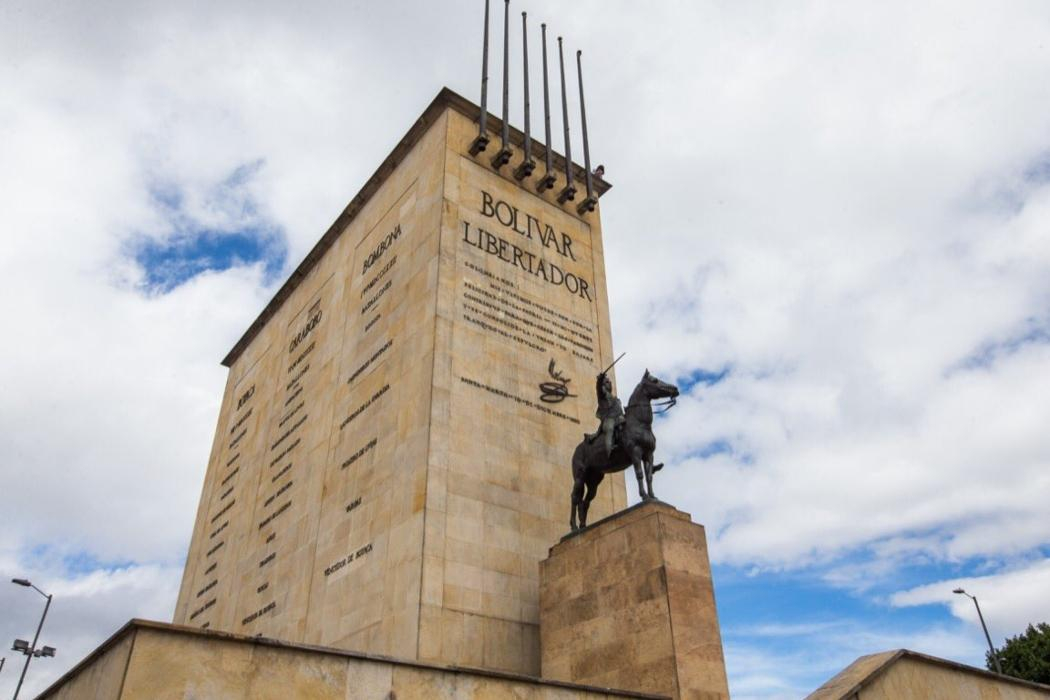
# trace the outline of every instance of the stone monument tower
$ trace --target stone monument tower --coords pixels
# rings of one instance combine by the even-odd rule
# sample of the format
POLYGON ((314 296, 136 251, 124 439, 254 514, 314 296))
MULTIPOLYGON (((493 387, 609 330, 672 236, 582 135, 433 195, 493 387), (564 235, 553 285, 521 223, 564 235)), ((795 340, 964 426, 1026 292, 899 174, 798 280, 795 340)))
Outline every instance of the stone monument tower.
MULTIPOLYGON (((539 142, 529 144, 537 177, 516 178, 513 166, 524 159, 525 134, 490 118, 491 139, 506 138, 512 165, 493 166, 493 148, 470 155, 478 133, 479 107, 443 89, 223 360, 230 369, 174 621, 191 626, 415 659, 539 674, 539 563, 568 528, 572 479, 567 460, 583 433, 594 428, 592 380, 612 359, 599 210, 579 206, 583 197, 559 202, 569 172, 581 185, 588 175, 556 153, 550 153, 552 188, 536 188, 549 153, 539 142)), ((623 475, 606 480, 593 506, 596 519, 626 506, 623 475)), ((591 178, 595 200, 610 187, 601 178, 591 178)))

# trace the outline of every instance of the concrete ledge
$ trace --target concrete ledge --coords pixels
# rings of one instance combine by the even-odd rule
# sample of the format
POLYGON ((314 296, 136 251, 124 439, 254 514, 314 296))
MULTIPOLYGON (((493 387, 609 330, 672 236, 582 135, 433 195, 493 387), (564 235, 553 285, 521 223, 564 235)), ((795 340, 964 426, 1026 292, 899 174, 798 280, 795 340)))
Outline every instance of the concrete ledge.
POLYGON ((37 697, 59 699, 89 697, 101 700, 201 697, 216 698, 315 698, 319 700, 380 699, 468 698, 506 695, 527 700, 552 700, 556 698, 643 698, 654 700, 665 696, 554 681, 512 673, 426 663, 260 637, 252 637, 137 619, 133 619, 37 697))

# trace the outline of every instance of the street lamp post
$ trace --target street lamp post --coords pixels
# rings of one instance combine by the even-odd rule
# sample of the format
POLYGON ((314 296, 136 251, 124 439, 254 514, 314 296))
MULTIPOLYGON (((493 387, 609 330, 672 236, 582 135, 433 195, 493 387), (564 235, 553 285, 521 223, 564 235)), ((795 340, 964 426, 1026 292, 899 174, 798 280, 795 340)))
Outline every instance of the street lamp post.
POLYGON ((965 595, 973 600, 988 644, 990 654, 995 666, 997 672, 1002 675, 1002 671, 999 659, 993 645, 978 602, 976 596, 971 595, 961 588, 953 589, 953 593, 965 595))
MULTIPOLYGON (((44 610, 36 631, 32 644, 24 653, 26 654, 26 660, 12 700, 17 700, 21 688, 31 660, 37 652, 36 647, 50 604, 52 600, 52 595, 46 594, 26 579, 12 579, 12 583, 22 586, 32 588, 46 598, 46 602, 44 610)), ((48 655, 53 655, 53 651, 50 647, 46 649, 51 653, 48 655)))

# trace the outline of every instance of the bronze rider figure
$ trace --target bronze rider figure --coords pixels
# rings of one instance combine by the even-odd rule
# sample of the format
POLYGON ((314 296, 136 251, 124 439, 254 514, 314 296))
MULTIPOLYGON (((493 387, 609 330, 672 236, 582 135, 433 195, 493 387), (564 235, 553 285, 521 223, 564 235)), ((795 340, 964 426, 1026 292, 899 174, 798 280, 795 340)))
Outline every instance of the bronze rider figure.
POLYGON ((620 399, 613 393, 612 382, 605 371, 597 375, 596 381, 597 407, 596 416, 600 421, 599 429, 591 438, 602 437, 606 459, 610 457, 615 446, 614 439, 616 426, 625 421, 624 412, 620 399))

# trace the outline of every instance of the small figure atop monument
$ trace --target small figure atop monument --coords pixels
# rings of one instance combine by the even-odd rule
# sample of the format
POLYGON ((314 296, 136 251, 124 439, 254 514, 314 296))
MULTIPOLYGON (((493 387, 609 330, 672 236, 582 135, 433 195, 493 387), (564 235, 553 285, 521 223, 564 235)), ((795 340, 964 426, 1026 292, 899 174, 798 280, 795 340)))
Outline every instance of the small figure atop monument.
POLYGON ((653 465, 656 440, 651 428, 654 414, 651 402, 658 399, 669 399, 663 406, 665 411, 674 405, 679 392, 676 386, 662 381, 647 371, 633 392, 625 410, 615 394, 608 373, 612 369, 612 365, 596 376, 597 416, 601 422, 597 432, 586 435, 573 452, 572 464, 574 481, 570 525, 574 531, 585 526, 589 505, 606 473, 621 471, 633 464, 639 487, 639 495, 644 500, 655 498, 652 485, 652 476, 662 465, 653 465))

